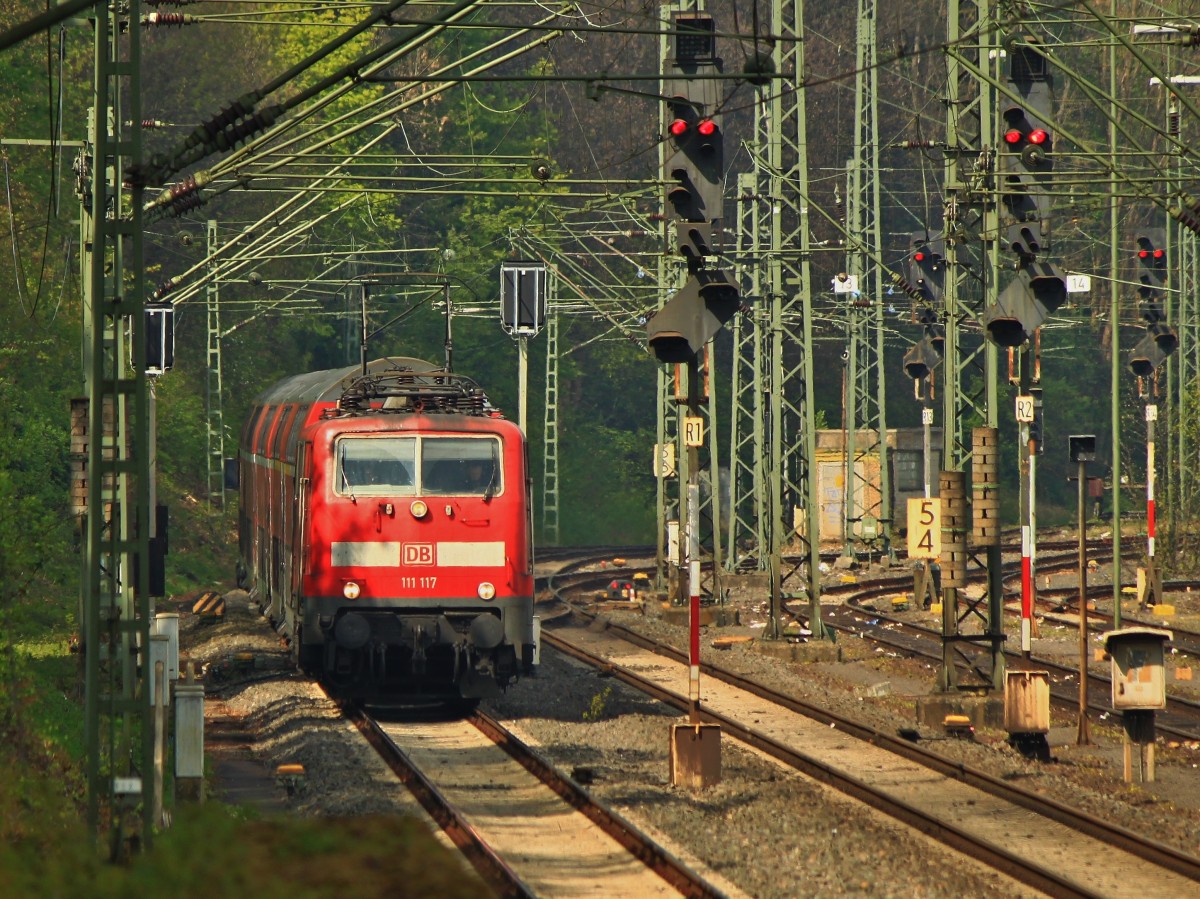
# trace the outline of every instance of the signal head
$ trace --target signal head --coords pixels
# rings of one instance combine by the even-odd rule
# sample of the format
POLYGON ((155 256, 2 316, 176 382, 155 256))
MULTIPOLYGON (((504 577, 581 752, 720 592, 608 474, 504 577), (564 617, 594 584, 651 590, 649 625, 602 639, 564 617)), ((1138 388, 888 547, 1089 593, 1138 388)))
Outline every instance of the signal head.
POLYGON ((1137 257, 1140 263, 1153 271, 1166 269, 1167 255, 1165 247, 1166 240, 1165 233, 1162 229, 1148 229, 1136 235, 1137 251, 1137 257))

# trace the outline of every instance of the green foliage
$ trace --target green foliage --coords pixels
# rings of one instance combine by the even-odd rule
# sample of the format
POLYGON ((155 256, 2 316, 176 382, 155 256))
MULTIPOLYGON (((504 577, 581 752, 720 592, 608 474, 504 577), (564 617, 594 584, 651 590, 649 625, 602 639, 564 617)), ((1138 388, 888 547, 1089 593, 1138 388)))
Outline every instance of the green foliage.
MULTIPOLYGON (((252 895, 266 899, 302 899, 333 896, 435 895, 463 899, 488 895, 481 885, 462 875, 461 862, 436 842, 423 824, 413 818, 376 816, 339 819, 263 819, 248 811, 215 803, 179 807, 172 827, 156 836, 154 852, 135 857, 126 867, 105 863, 77 815, 62 814, 50 825, 43 813, 32 827, 8 827, 0 851, 0 871, 7 895, 57 898, 84 896, 106 899, 134 895, 169 895, 188 899, 212 896, 252 895)), ((26 791, 26 806, 54 804, 54 794, 35 788, 26 791)), ((33 823, 24 815, 19 823, 33 823)))
POLYGON ((0 615, 7 616, 3 629, 6 640, 35 631, 71 612, 55 601, 60 589, 76 571, 72 546, 74 520, 68 506, 70 475, 66 396, 25 388, 30 379, 27 365, 34 354, 0 354, 0 427, 6 438, 0 442, 0 508, 6 510, 0 521, 0 615))
POLYGON ((207 415, 203 394, 198 394, 186 382, 186 374, 177 370, 156 380, 155 387, 158 434, 158 456, 159 470, 162 474, 179 479, 186 479, 198 492, 204 487, 207 470, 207 415))
POLYGON ((606 686, 601 692, 593 696, 588 709, 584 711, 582 716, 584 721, 598 721, 605 717, 607 702, 612 693, 612 686, 606 686))

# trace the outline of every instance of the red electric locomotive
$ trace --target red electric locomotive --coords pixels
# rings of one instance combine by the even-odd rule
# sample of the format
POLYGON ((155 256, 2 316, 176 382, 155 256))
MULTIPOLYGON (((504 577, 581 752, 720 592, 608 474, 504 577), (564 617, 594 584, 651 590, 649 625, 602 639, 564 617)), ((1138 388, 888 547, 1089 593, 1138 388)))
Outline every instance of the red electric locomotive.
POLYGON ((298 667, 317 676, 339 695, 368 701, 473 699, 497 694, 523 670, 531 670, 535 657, 530 486, 524 437, 516 424, 502 418, 473 381, 416 359, 380 359, 368 365, 285 378, 257 398, 242 433, 239 451, 241 571, 267 614, 289 641, 298 667))

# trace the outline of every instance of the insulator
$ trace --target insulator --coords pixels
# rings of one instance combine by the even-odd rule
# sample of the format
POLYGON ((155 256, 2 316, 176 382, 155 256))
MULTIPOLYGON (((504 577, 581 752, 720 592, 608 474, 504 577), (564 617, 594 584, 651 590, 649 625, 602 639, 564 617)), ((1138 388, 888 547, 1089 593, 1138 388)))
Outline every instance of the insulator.
POLYGON ((249 114, 253 109, 252 102, 248 103, 249 96, 241 98, 195 129, 184 144, 188 148, 199 145, 208 146, 223 130, 243 116, 249 114))
POLYGON ((199 21, 197 17, 181 13, 169 12, 154 12, 142 17, 141 22, 143 27, 154 25, 166 27, 173 26, 182 26, 186 24, 194 24, 199 21))
POLYGON ((898 273, 892 272, 890 276, 893 284, 901 291, 914 300, 925 302, 927 298, 924 293, 914 287, 910 284, 898 273))
POLYGON ((928 140, 905 140, 892 145, 893 147, 903 149, 931 149, 936 146, 934 141, 928 140))
POLYGON ((152 294, 150 298, 150 302, 156 302, 162 299, 167 295, 175 290, 179 283, 174 277, 161 282, 152 294))
POLYGON ((168 123, 155 119, 143 119, 141 122, 142 129, 154 129, 168 127, 168 123))
POLYGON ((190 5, 199 2, 199 0, 142 0, 144 5, 153 7, 166 6, 181 6, 190 5))
POLYGON ((1168 134, 1175 137, 1180 135, 1181 118, 1179 110, 1173 110, 1168 115, 1168 134))
POLYGON ((280 106, 272 106, 227 127, 210 142, 209 149, 223 151, 236 148, 244 141, 272 125, 282 110, 280 106))
POLYGON ((207 201, 198 191, 184 196, 177 199, 167 206, 168 212, 176 217, 181 216, 203 205, 207 201))
POLYGON ((1173 203, 1168 206, 1168 213, 1185 227, 1194 232, 1200 234, 1200 217, 1198 217, 1195 201, 1188 195, 1183 195, 1178 203, 1173 203))
POLYGON ((206 170, 189 176, 163 190, 159 195, 150 205, 154 207, 160 207, 177 216, 203 205, 206 200, 199 195, 199 190, 211 181, 211 174, 206 170))

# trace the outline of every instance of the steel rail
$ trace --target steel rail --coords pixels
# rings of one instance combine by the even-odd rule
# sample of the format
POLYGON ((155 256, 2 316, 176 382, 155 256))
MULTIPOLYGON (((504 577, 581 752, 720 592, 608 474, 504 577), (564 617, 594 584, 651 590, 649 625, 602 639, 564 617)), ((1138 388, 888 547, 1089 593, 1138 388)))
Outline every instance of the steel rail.
POLYGON ((354 725, 390 768, 411 792, 473 866, 488 886, 504 899, 533 899, 537 895, 490 846, 464 816, 386 733, 380 725, 360 710, 342 705, 342 712, 354 725))
MULTIPOLYGON (((940 637, 940 630, 879 611, 865 609, 852 600, 840 607, 842 611, 829 613, 832 618, 825 622, 828 627, 857 635, 877 643, 934 661, 941 661, 940 651, 929 650, 900 639, 906 633, 917 641, 937 641, 940 637), (896 630, 883 631, 874 624, 866 624, 867 629, 833 619, 838 614, 843 616, 864 615, 895 626, 896 630)), ((1197 739, 1196 731, 1181 729, 1184 724, 1200 725, 1200 702, 1184 696, 1172 695, 1167 698, 1167 713, 1176 715, 1184 720, 1173 723, 1159 720, 1156 725, 1158 732, 1184 740, 1197 739)), ((1005 657, 1015 664, 1015 669, 1044 668, 1062 678, 1078 677, 1079 669, 1059 661, 1032 654, 1028 657, 1014 650, 1005 650, 1005 657)), ((1067 693, 1051 684, 1051 696, 1062 707, 1077 709, 1078 699, 1073 685, 1067 693)), ((1098 695, 1111 689, 1111 680, 1104 675, 1089 670, 1092 690, 1098 695)), ((858 594, 855 598, 860 600, 886 594, 890 590, 873 584, 869 589, 858 594)), ((1089 709, 1099 713, 1112 712, 1100 699, 1090 698, 1089 709)), ((1196 637, 1191 631, 1182 631, 1183 636, 1196 637)), ((1092 624, 1089 630, 1098 631, 1103 629, 1092 624)), ((964 654, 969 648, 964 644, 961 648, 964 654)), ((1185 647, 1183 651, 1195 651, 1185 647)))
MULTIPOLYGON (((959 762, 946 759, 907 741, 785 694, 715 665, 701 661, 702 672, 732 686, 893 753, 948 777, 1034 812, 1115 847, 1134 853, 1160 867, 1200 881, 1200 859, 1196 858, 1043 796, 1023 789, 959 762)), ((673 647, 648 638, 620 625, 607 621, 608 628, 628 642, 682 664, 687 664, 686 654, 673 647)), ((587 653, 596 665, 641 689, 646 680, 631 672, 626 672, 600 657, 587 653)), ((575 648, 555 634, 543 633, 543 637, 556 648, 580 658, 575 648)), ((648 683, 672 705, 683 710, 689 708, 687 699, 648 683)), ((725 726, 728 720, 706 709, 706 713, 725 726)), ((751 732, 750 728, 728 721, 740 730, 751 732)), ((765 744, 762 748, 773 741, 768 737, 757 735, 765 744)))
MULTIPOLYGON (((702 707, 700 713, 702 719, 719 725, 734 738, 770 755, 787 765, 894 818, 928 836, 1034 888, 1058 897, 1092 897, 1096 895, 1051 871, 970 834, 919 809, 879 792, 865 782, 796 751, 733 719, 702 707)), ((685 713, 691 707, 687 698, 659 686, 626 669, 563 640, 555 635, 543 632, 543 638, 561 652, 600 669, 648 695, 685 713)))
POLYGON ((699 899, 715 899, 723 894, 713 888, 681 861, 615 812, 588 794, 577 782, 561 773, 534 750, 510 732, 497 719, 477 709, 468 720, 511 757, 570 806, 583 814, 633 856, 661 877, 682 895, 699 899))

